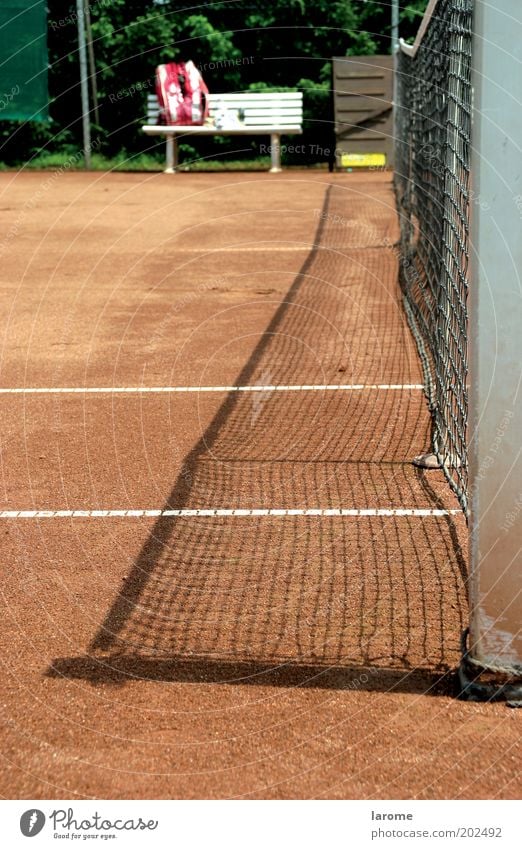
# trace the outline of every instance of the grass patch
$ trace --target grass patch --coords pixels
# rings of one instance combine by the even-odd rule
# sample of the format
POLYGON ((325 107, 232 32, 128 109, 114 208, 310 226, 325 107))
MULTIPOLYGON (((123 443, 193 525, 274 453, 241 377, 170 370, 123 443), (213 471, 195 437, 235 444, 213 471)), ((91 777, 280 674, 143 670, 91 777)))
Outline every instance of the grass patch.
POLYGON ((202 172, 216 172, 239 171, 267 171, 270 167, 270 157, 259 157, 255 158, 251 158, 239 160, 230 160, 222 159, 216 160, 204 159, 188 161, 180 164, 179 171, 202 172))
MULTIPOLYGON (((143 153, 134 155, 123 152, 115 157, 106 157, 98 153, 93 153, 91 159, 91 171, 140 172, 163 172, 166 158, 143 153)), ((180 162, 179 171, 201 172, 264 171, 270 169, 270 157, 254 157, 230 160, 224 158, 214 159, 192 159, 188 156, 185 162, 180 162)), ((56 170, 71 171, 84 170, 85 166, 84 157, 74 152, 60 152, 58 153, 43 153, 24 163, 18 164, 17 169, 22 167, 26 170, 56 170)), ((1 170, 14 170, 14 166, 8 167, 4 166, 1 170)))
MULTIPOLYGON (((93 153, 91 157, 91 169, 95 171, 162 171, 164 166, 162 160, 149 154, 129 155, 124 152, 115 157, 106 157, 98 153, 93 153)), ((77 153, 60 152, 56 153, 44 153, 22 164, 25 169, 46 170, 83 170, 85 166, 84 157, 77 153)))

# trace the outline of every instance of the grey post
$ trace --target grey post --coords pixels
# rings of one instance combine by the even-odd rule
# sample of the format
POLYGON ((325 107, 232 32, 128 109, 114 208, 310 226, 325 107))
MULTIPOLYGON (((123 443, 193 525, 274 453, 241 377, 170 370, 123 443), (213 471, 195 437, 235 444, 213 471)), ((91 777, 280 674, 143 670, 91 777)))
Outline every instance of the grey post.
POLYGON ((270 173, 277 173, 281 172, 281 153, 280 134, 274 133, 271 136, 271 164, 270 173))
POLYGON ((178 165, 178 143, 177 136, 173 134, 171 135, 166 135, 166 167, 164 173, 175 173, 178 165))
MULTIPOLYGON (((392 0, 391 19, 391 53, 393 57, 393 92, 392 96, 393 100, 393 121, 394 149, 398 138, 397 127, 397 103, 398 99, 397 95, 398 77, 397 79, 398 69, 398 63, 400 46, 399 33, 399 0, 392 0)), ((387 164, 393 165, 393 159, 392 162, 387 164)))
POLYGON ((80 71, 82 114, 83 136, 83 146, 85 166, 89 170, 91 166, 91 140, 90 125, 89 102, 88 77, 85 25, 84 10, 84 0, 77 0, 77 17, 78 39, 80 71))
POLYGON ((520 674, 522 670, 522 354, 522 11, 520 0, 505 0, 500 4, 476 0, 474 13, 473 82, 474 98, 471 163, 470 302, 469 444, 470 496, 470 595, 471 609, 469 652, 472 663, 493 671, 520 674))
POLYGON ((396 54, 399 48, 399 0, 392 0, 391 5, 391 50, 392 56, 396 54))

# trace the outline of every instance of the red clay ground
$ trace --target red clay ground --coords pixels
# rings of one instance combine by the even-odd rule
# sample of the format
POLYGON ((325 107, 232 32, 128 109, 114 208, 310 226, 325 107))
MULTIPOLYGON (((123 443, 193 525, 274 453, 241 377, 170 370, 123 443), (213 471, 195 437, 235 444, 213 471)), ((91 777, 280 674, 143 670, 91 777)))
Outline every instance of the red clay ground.
MULTIPOLYGON (((460 631, 467 621, 465 527, 462 516, 251 516, 0 519, 4 547, 2 589, 3 795, 9 798, 277 798, 510 798, 519 795, 520 718, 504 706, 460 703, 451 696, 451 670, 458 664, 460 631)), ((293 172, 273 175, 2 174, 1 181, 2 388, 114 387, 342 384, 420 384, 423 376, 403 314, 397 285, 396 218, 390 178, 381 174, 335 175, 293 172)), ((408 461, 429 446, 429 419, 421 390, 369 390, 164 394, 3 394, 1 412, 2 510, 102 510, 224 508, 456 508, 440 473, 420 474, 408 461)))

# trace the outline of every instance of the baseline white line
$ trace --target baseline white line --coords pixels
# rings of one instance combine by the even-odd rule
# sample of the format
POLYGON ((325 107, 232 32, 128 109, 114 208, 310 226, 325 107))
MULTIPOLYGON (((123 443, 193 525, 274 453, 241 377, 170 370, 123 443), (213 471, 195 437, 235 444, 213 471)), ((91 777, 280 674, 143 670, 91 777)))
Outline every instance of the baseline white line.
POLYGON ((270 245, 262 246, 258 245, 252 246, 247 246, 243 245, 222 247, 218 246, 211 248, 205 248, 205 250, 194 248, 181 248, 174 246, 173 250, 177 254, 184 254, 200 256, 205 258, 216 253, 247 253, 260 252, 264 254, 278 252, 309 252, 315 247, 320 247, 327 248, 331 250, 346 250, 346 247, 314 246, 313 243, 300 245, 270 245))
POLYGON ((206 248, 205 250, 194 248, 181 248, 174 246, 173 249, 176 255, 194 255, 199 256, 204 259, 218 253, 252 253, 259 252, 265 254, 279 252, 310 252, 312 249, 326 251, 345 252, 357 250, 370 250, 381 249, 388 246, 381 243, 371 244, 331 245, 327 244, 319 245, 311 243, 307 245, 299 245, 277 246, 268 244, 265 246, 233 246, 206 248))
POLYGON ((233 508, 199 509, 160 509, 54 510, 8 510, 0 511, 0 519, 42 519, 65 518, 146 518, 175 517, 185 518, 202 517, 218 518, 223 517, 335 517, 348 518, 371 517, 440 517, 461 514, 461 509, 415 508, 309 508, 300 509, 256 508, 251 509, 233 508))
POLYGON ((313 385, 276 385, 216 386, 171 386, 139 387, 34 387, 0 388, 0 394, 104 394, 137 393, 204 393, 219 392, 223 393, 238 392, 285 392, 308 391, 352 391, 375 390, 394 390, 398 391, 423 390, 424 386, 420 384, 349 384, 313 385))

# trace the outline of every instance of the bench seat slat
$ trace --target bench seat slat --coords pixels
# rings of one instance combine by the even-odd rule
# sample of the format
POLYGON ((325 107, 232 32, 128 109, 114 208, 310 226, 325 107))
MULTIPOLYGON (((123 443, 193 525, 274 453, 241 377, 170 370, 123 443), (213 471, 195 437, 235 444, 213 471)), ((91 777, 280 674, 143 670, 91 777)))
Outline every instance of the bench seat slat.
MULTIPOLYGON (((288 127, 294 126, 298 124, 300 125, 297 118, 288 120, 279 120, 275 117, 268 117, 265 119, 257 119, 250 121, 246 121, 241 125, 245 130, 254 127, 267 127, 271 126, 288 127)), ((222 128, 226 130, 226 127, 222 128)))
MULTIPOLYGON (((247 112, 244 116, 242 123, 245 125, 261 125, 265 123, 278 124, 289 124, 293 125, 302 123, 302 113, 298 112, 282 113, 274 111, 275 112, 257 113, 253 113, 247 112)), ((147 123, 156 123, 160 112, 149 112, 147 115, 147 123)), ((214 117, 211 111, 210 118, 214 117)))
MULTIPOLYGON (((267 92, 259 93, 255 92, 221 93, 216 93, 210 92, 208 98, 210 103, 243 100, 247 102, 271 102, 302 101, 303 96, 303 92, 267 92)), ((148 93, 147 98, 150 101, 156 101, 156 95, 153 93, 148 93)))
MULTIPOLYGON (((245 110, 245 116, 249 116, 253 117, 260 116, 262 117, 271 115, 292 116, 302 116, 302 110, 296 107, 284 109, 273 107, 265 109, 247 107, 245 110)), ((211 115, 215 115, 219 110, 211 107, 209 111, 211 115)))
POLYGON ((154 124, 150 125, 143 125, 142 130, 148 135, 176 135, 180 136, 187 135, 258 135, 283 134, 288 135, 303 133, 300 125, 287 126, 275 125, 259 126, 217 129, 211 126, 191 125, 161 125, 154 124))

